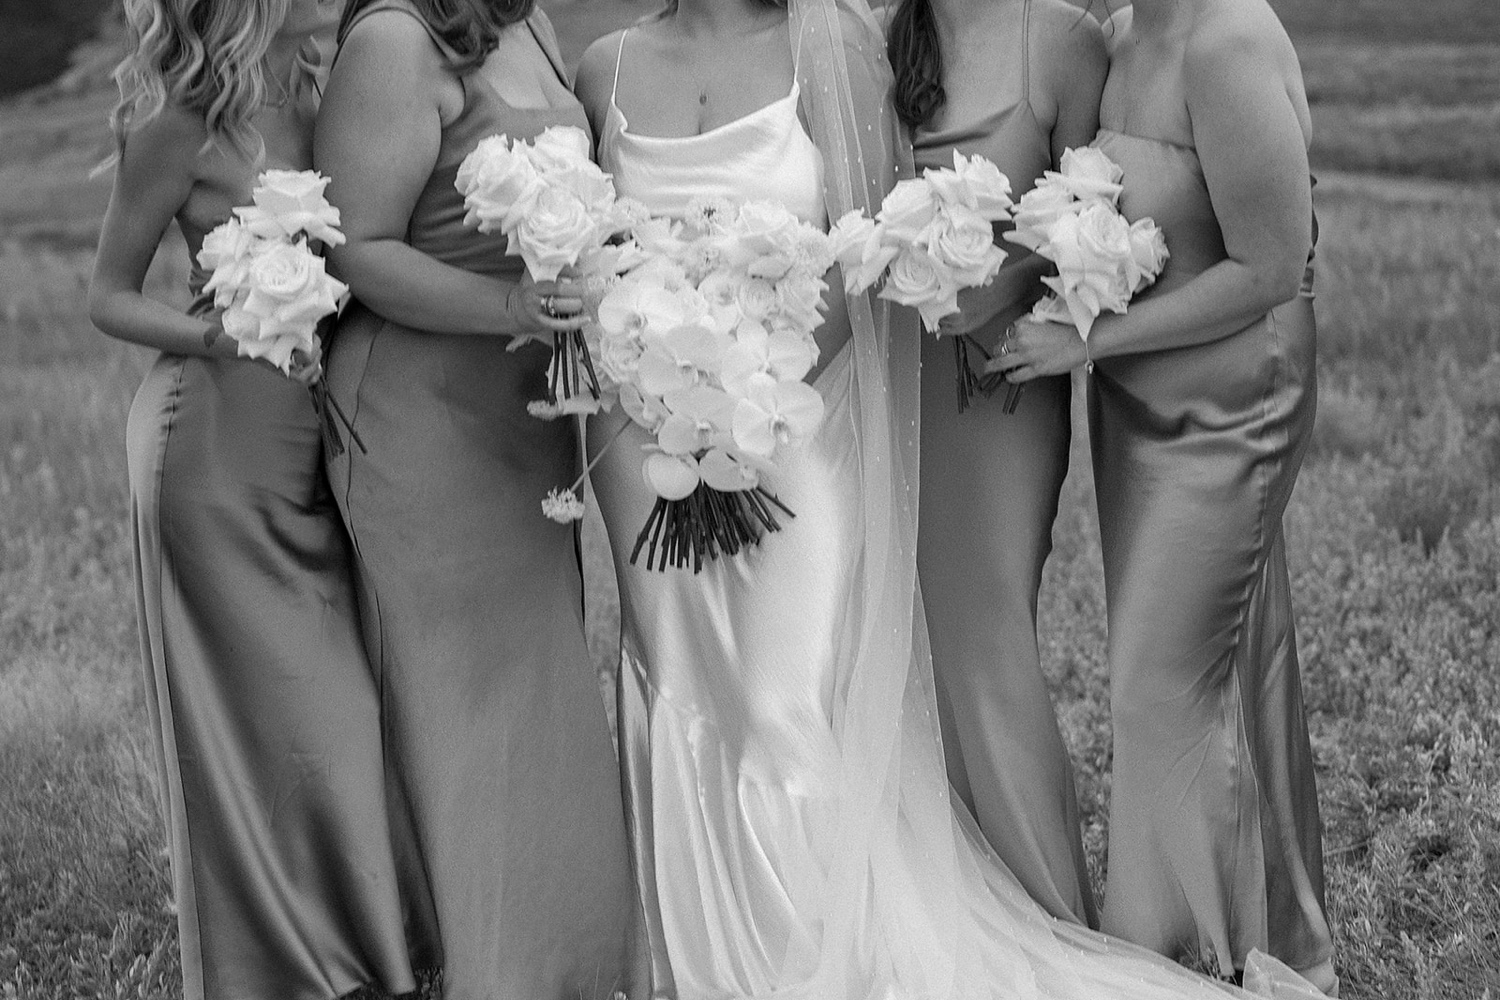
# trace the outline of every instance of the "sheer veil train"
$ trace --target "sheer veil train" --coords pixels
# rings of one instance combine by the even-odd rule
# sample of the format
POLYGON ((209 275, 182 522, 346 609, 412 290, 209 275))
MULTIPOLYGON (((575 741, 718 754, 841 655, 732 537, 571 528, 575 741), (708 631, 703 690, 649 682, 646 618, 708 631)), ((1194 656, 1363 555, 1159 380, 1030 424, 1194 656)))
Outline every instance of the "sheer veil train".
MULTIPOLYGON (((866 997, 1079 1000, 1244 996, 1248 993, 1190 972, 1156 954, 1047 916, 985 844, 966 811, 950 802, 939 733, 931 663, 916 574, 919 331, 913 314, 867 294, 850 298, 852 415, 858 446, 863 548, 836 633, 830 721, 837 757, 833 813, 803 827, 808 856, 822 861, 802 871, 810 884, 787 886, 804 926, 821 928, 815 976, 789 976, 774 995, 819 1000, 866 997)), ((912 172, 909 152, 889 100, 890 77, 881 32, 864 0, 789 0, 791 38, 802 52, 798 70, 803 114, 823 158, 826 208, 831 222, 856 208, 873 215, 893 181, 912 172)), ((1323 995, 1281 963, 1257 953, 1246 972, 1246 992, 1261 996, 1315 998, 1323 995)), ((786 962, 804 969, 806 956, 787 955, 786 962)))

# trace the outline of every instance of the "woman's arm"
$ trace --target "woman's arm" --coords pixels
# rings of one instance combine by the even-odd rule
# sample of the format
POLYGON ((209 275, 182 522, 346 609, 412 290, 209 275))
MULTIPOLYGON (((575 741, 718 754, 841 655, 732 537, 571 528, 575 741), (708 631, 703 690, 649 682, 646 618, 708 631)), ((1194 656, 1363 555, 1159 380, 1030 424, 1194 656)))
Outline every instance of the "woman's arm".
MULTIPOLYGON (((1094 19, 1068 3, 1037 3, 1033 8, 1035 23, 1032 28, 1031 97, 1033 113, 1044 126, 1050 124, 1051 163, 1055 169, 1066 149, 1089 145, 1097 134, 1100 99, 1108 69, 1108 59, 1100 27, 1094 19)), ((1046 292, 1039 279, 1051 271, 1051 263, 1040 256, 1011 243, 1002 243, 1011 255, 990 285, 960 291, 960 313, 942 320, 942 334, 969 333, 986 325, 1002 314, 1020 315, 1046 292)))
MULTIPOLYGON (((1087 354, 1094 359, 1202 344, 1232 334, 1298 294, 1311 234, 1311 197, 1305 135, 1275 52, 1275 38, 1237 23, 1214 28, 1189 44, 1183 76, 1196 147, 1225 246, 1226 258, 1177 288, 1132 304, 1124 315, 1102 315, 1093 326, 1087 354)), ((1068 370, 1083 362, 1083 347, 1072 328, 1021 321, 1002 365, 1013 382, 1068 370)))
POLYGON ((362 20, 345 40, 329 79, 318 117, 314 153, 317 168, 330 177, 328 199, 339 208, 347 243, 329 252, 331 267, 365 305, 390 320, 418 329, 450 334, 511 335, 580 328, 584 320, 576 287, 568 282, 507 281, 473 273, 441 262, 404 242, 412 212, 438 158, 444 121, 461 113, 463 90, 420 24, 402 12, 378 12, 362 20), (561 318, 548 315, 546 301, 550 295, 555 310, 566 315, 561 318))
POLYGON ((106 335, 172 354, 232 357, 236 352, 236 344, 223 334, 218 322, 195 318, 141 294, 146 274, 166 229, 187 200, 196 182, 199 153, 205 138, 203 128, 186 115, 169 110, 131 134, 118 159, 110 201, 103 222, 88 298, 90 320, 106 335))

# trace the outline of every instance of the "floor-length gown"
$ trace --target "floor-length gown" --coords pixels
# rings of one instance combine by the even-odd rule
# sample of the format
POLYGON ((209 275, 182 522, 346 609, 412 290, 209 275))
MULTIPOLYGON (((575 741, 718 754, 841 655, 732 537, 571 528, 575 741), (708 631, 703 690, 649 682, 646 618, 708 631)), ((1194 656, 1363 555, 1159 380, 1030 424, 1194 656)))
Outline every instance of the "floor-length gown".
MULTIPOLYGON (((410 816, 442 951, 447 1000, 564 1000, 608 996, 623 983, 634 903, 616 764, 602 699, 584 639, 580 569, 574 531, 542 516, 539 499, 577 474, 578 440, 573 422, 534 419, 525 407, 543 394, 548 351, 533 345, 511 353, 508 338, 446 335, 402 327, 356 304, 336 332, 329 363, 329 384, 369 451, 351 448, 329 467, 334 489, 355 545, 369 656, 383 677, 388 759, 398 816, 410 816)), ((481 235, 463 224, 465 209, 453 182, 459 164, 482 137, 497 133, 524 140, 555 124, 588 128, 580 105, 530 110, 507 105, 479 73, 467 73, 462 114, 443 129, 437 163, 414 208, 408 231, 410 245, 442 262, 484 274, 517 278, 523 263, 504 254, 504 237, 481 235)), ((563 76, 551 28, 540 11, 526 22, 563 76)), ((406 0, 386 0, 362 11, 400 10, 427 24, 406 0)))
MULTIPOLYGON (((779 467, 771 487, 797 516, 739 556, 707 563, 702 572, 656 571, 629 562, 631 544, 655 501, 641 479, 642 429, 630 426, 597 463, 592 479, 616 558, 623 624, 618 726, 655 994, 688 997, 765 997, 785 978, 803 978, 817 961, 818 941, 797 922, 795 901, 776 899, 788 870, 819 863, 794 849, 807 843, 792 831, 814 819, 823 790, 803 780, 826 769, 833 752, 823 704, 829 698, 839 589, 848 586, 858 527, 853 481, 854 443, 847 405, 848 368, 846 351, 829 362, 814 383, 826 401, 826 418, 815 438, 779 467), (739 892, 759 894, 754 912, 745 912, 739 892)), ((785 98, 701 136, 660 138, 634 134, 611 96, 598 154, 621 194, 639 199, 655 214, 680 216, 693 196, 777 200, 806 221, 824 223, 818 152, 798 123, 796 86, 785 98)), ((609 441, 623 413, 594 421, 590 438, 609 441)), ((628 30, 621 37, 621 59, 629 59, 628 30)))
MULTIPOLYGON (((640 476, 643 433, 629 426, 598 461, 592 480, 615 555, 621 598, 620 743, 636 865, 646 920, 654 997, 693 1000, 1218 1000, 1244 993, 1197 975, 1156 954, 1045 913, 987 846, 968 812, 950 804, 919 601, 914 607, 914 548, 902 533, 916 511, 899 509, 904 457, 885 445, 916 428, 863 419, 899 394, 901 414, 915 407, 915 359, 891 336, 886 383, 867 377, 871 355, 859 329, 917 335, 912 322, 866 324, 850 297, 853 335, 813 380, 827 404, 822 428, 766 480, 797 517, 740 555, 706 564, 700 573, 630 564, 632 545, 655 499, 640 476)), ((701 135, 670 139, 636 135, 612 96, 601 134, 600 161, 620 189, 659 214, 681 213, 694 195, 777 200, 807 221, 821 221, 818 174, 846 168, 814 146, 797 115, 798 96, 813 90, 798 80, 787 97, 701 135)), ((873 133, 881 110, 860 83, 876 80, 883 49, 870 45, 869 10, 828 0, 792 1, 791 19, 812 25, 816 84, 821 70, 865 57, 868 76, 849 70, 854 124, 873 133), (843 41, 824 41, 845 25, 843 41)), ((1265 995, 1312 1000, 1319 994, 1270 961, 1249 976, 1265 995)), ((876 201, 895 173, 860 147, 876 201)), ((608 442, 625 418, 617 414, 594 420, 590 439, 608 442)), ((627 31, 619 58, 630 60, 627 31)))
MULTIPOLYGON (((1324 909, 1320 824, 1311 752, 1301 696, 1282 520, 1313 424, 1315 341, 1309 268, 1304 294, 1225 338, 1201 345, 1100 360, 1090 383, 1090 419, 1107 593, 1114 752, 1104 930, 1171 955, 1195 947, 1227 969, 1242 966, 1251 949, 1264 949, 1323 985, 1332 985, 1331 942, 1324 909)), ((1194 149, 1103 129, 1095 143, 1125 170, 1120 205, 1127 218, 1153 217, 1165 233, 1172 259, 1149 295, 1177 287, 1226 257, 1222 237, 1194 149)))
MULTIPOLYGON (((360 641, 350 548, 323 471, 321 435, 307 388, 251 360, 166 355, 156 361, 132 402, 127 428, 139 622, 179 932, 185 995, 192 1000, 328 1000, 372 981, 398 993, 413 988, 386 809, 376 683, 360 641)), ((190 312, 202 316, 212 311, 212 297, 198 294, 190 312)), ((200 244, 207 227, 186 233, 190 247, 200 244)), ((194 269, 192 288, 200 290, 207 275, 194 269)))
MULTIPOLYGON (((957 375, 953 339, 926 335, 922 343, 921 496, 918 562, 939 697, 946 702, 944 741, 948 770, 956 793, 972 811, 991 846, 1032 895, 1052 915, 1098 924, 1080 834, 1080 817, 1073 772, 1041 666, 1037 638, 1037 597, 1070 455, 1070 378, 1038 378, 1027 386, 1014 413, 1004 413, 1004 390, 988 398, 977 395, 962 413, 954 395, 957 375)), ((1050 137, 1035 116, 1030 95, 1031 0, 1023 0, 1021 37, 1015 39, 1018 93, 994 95, 995 110, 980 121, 916 129, 913 138, 917 168, 952 168, 954 151, 986 157, 1011 179, 1017 199, 1052 165, 1050 137)), ((1003 332, 1045 289, 1039 284, 969 336, 992 354, 1003 332)), ((971 348, 971 364, 979 370, 983 356, 971 348)))

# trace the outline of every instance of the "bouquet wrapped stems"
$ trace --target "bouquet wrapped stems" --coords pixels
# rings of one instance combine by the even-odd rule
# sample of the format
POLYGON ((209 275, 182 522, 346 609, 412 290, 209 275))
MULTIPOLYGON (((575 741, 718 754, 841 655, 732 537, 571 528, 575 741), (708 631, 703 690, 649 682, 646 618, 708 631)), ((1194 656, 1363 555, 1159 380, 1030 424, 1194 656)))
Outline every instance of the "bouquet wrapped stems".
MULTIPOLYGON (((975 396, 980 395, 987 398, 993 395, 1006 380, 1001 373, 984 370, 984 366, 992 359, 992 355, 978 340, 967 334, 953 337, 957 380, 958 409, 960 413, 964 412, 972 405, 975 396), (977 370, 970 356, 970 351, 978 351, 983 361, 977 370)), ((1019 386, 1011 385, 1008 389, 1003 410, 1007 414, 1013 413, 1020 390, 1019 386)))
POLYGON ((586 390, 594 401, 601 400, 601 389, 587 342, 581 330, 554 332, 552 357, 549 369, 548 386, 545 399, 547 403, 557 406, 565 399, 579 397, 586 390))
POLYGON ((368 449, 354 428, 352 422, 327 387, 320 367, 318 378, 309 387, 326 454, 330 458, 339 458, 346 449, 338 424, 342 424, 350 439, 362 454, 368 454, 368 449))
POLYGON ((683 568, 691 565, 694 573, 700 572, 705 561, 738 554, 741 548, 759 542, 763 531, 778 531, 782 527, 775 514, 778 510, 788 517, 796 517, 775 495, 758 486, 747 490, 726 492, 701 483, 686 497, 676 501, 659 497, 638 536, 630 558, 632 566, 636 563, 642 550, 648 546, 646 566, 663 572, 668 566, 683 568))

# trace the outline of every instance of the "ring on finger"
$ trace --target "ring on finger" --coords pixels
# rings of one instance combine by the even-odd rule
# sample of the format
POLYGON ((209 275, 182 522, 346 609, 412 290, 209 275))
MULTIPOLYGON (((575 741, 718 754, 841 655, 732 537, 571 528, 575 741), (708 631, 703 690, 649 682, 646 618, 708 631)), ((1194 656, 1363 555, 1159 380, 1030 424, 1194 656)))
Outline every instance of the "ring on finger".
POLYGON ((546 295, 543 301, 544 309, 549 316, 556 316, 554 295, 546 295))

